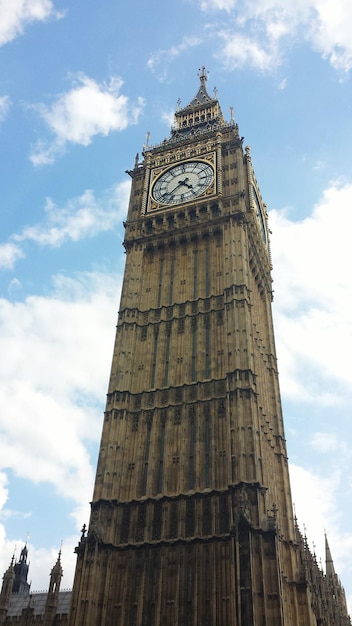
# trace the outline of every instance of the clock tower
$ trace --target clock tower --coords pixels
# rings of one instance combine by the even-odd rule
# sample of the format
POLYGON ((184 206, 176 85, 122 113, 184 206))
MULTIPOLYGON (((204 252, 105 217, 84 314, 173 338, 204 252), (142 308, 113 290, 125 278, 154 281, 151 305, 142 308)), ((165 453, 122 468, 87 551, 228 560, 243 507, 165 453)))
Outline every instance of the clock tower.
POLYGON ((134 168, 128 172, 133 181, 125 230, 126 265, 88 533, 84 528, 77 550, 77 563, 70 614, 70 626, 311 626, 318 624, 314 615, 293 515, 271 310, 272 293, 271 264, 266 211, 252 165, 250 149, 244 147, 234 120, 224 121, 217 97, 208 95, 206 71, 202 67, 198 93, 186 107, 177 109, 170 137, 158 145, 145 147, 142 163, 137 156, 134 168))

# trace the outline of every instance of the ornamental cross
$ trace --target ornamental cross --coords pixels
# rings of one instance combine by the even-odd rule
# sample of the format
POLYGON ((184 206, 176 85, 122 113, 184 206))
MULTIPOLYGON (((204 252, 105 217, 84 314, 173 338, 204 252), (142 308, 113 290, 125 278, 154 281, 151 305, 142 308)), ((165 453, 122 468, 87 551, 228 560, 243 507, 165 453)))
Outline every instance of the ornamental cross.
POLYGON ((199 70, 200 74, 198 74, 198 75, 200 79, 201 83, 205 83, 207 80, 207 76, 208 72, 206 70, 204 64, 199 70))

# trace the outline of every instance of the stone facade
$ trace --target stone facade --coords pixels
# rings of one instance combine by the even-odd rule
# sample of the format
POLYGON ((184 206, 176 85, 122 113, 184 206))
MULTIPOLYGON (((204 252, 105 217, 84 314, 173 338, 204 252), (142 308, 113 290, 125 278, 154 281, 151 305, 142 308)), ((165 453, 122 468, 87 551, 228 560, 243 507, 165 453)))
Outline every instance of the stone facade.
POLYGON ((266 210, 253 169, 249 147, 244 149, 235 120, 225 123, 216 95, 212 99, 206 89, 206 73, 202 68, 198 93, 188 106, 177 111, 170 139, 146 149, 131 171, 132 185, 125 235, 126 263, 110 381, 88 533, 84 532, 77 548, 77 563, 70 615, 70 626, 250 626, 304 626, 350 624, 342 589, 318 568, 298 530, 293 515, 271 310, 272 292, 270 249, 266 210))

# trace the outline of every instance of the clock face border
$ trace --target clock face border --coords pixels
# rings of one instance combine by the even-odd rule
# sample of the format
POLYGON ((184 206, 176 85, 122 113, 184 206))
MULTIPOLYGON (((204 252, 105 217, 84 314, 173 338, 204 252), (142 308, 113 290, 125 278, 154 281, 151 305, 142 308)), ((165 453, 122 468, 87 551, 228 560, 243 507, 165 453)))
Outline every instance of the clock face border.
POLYGON ((214 162, 215 155, 211 154, 211 159, 197 157, 181 160, 165 167, 152 168, 148 197, 148 212, 160 209, 174 208, 177 206, 187 204, 203 197, 207 197, 216 193, 216 170, 214 162), (165 201, 153 195, 160 179, 164 179, 164 189, 165 201), (202 168, 204 172, 204 165, 207 175, 208 181, 203 185, 199 185, 195 187, 195 192, 191 191, 200 178, 198 173, 202 168), (177 191, 175 200, 169 201, 172 194, 172 189, 177 191), (173 189, 173 181, 177 182, 175 189, 173 189), (194 166, 200 166, 195 171, 194 166), (170 173, 170 179, 167 178, 170 173), (171 174, 175 171, 175 175, 171 174))
POLYGON ((252 191, 253 207, 260 230, 261 235, 265 245, 267 245, 268 241, 267 231, 266 226, 266 221, 262 204, 259 199, 259 195, 254 183, 252 183, 252 191))

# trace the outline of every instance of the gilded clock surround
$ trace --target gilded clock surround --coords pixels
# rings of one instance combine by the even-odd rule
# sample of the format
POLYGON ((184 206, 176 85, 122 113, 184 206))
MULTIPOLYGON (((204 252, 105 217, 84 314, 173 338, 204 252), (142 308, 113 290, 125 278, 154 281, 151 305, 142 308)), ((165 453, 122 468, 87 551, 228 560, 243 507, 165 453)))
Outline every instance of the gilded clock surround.
POLYGON ((149 185, 148 210, 151 211, 164 208, 178 204, 184 204, 195 201, 200 197, 207 198, 216 194, 216 155, 214 152, 203 156, 203 158, 182 159, 171 164, 167 167, 156 167, 151 169, 151 172, 149 185), (198 170, 205 169, 207 174, 207 178, 204 184, 197 187, 194 185, 196 178, 193 173, 194 169, 198 170), (170 173, 170 182, 169 187, 164 186, 164 192, 170 191, 169 195, 162 196, 160 181, 165 180, 170 173), (176 196, 171 193, 175 186, 178 193, 176 196), (175 184, 172 183, 171 177, 175 175, 175 184), (160 183, 160 189, 157 187, 160 183), (184 197, 181 196, 184 191, 184 197))
MULTIPOLYGON (((214 180, 214 170, 209 164, 199 161, 184 161, 167 170, 158 177, 153 185, 151 194, 154 201, 163 204, 169 205, 182 204, 186 202, 192 201, 208 192, 214 180)), ((214 187, 212 187, 209 192, 214 194, 214 187)))

